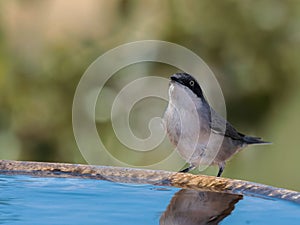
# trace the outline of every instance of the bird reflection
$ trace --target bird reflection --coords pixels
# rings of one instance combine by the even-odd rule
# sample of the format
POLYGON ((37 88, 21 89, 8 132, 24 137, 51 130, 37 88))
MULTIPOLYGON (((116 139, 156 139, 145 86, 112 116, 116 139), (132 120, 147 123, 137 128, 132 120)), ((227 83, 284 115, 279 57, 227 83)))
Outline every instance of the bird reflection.
POLYGON ((217 224, 221 221, 232 212, 236 203, 241 199, 242 199, 242 195, 231 194, 225 193, 206 191, 201 191, 182 189, 174 195, 171 201, 166 210, 162 215, 160 219, 160 225, 186 225, 213 224, 217 224))

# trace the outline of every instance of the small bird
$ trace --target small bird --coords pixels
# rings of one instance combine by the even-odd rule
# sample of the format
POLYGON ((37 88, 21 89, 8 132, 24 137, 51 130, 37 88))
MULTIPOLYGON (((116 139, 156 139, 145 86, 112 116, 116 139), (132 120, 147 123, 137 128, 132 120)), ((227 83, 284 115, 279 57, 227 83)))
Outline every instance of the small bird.
POLYGON ((227 121, 221 116, 214 111, 205 98, 202 90, 196 79, 189 74, 185 73, 176 73, 170 77, 169 92, 169 102, 163 117, 163 122, 171 143, 175 145, 179 153, 184 160, 189 163, 189 167, 179 172, 188 172, 201 165, 201 163, 212 165, 218 165, 219 169, 216 177, 220 177, 224 170, 227 160, 242 149, 249 145, 260 144, 272 144, 269 142, 264 142, 261 138, 257 137, 248 136, 239 132, 227 121), (207 161, 211 157, 212 159, 207 161))

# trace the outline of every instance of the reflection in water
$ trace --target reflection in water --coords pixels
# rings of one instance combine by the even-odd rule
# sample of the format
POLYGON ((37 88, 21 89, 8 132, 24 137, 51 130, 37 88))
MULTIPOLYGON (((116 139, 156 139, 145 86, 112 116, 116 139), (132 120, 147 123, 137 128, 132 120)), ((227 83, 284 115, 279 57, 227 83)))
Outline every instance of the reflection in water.
POLYGON ((182 189, 174 195, 167 209, 163 214, 160 219, 160 225, 184 225, 213 224, 217 224, 232 212, 236 203, 241 199, 242 199, 242 195, 215 192, 207 191, 199 191, 182 189))

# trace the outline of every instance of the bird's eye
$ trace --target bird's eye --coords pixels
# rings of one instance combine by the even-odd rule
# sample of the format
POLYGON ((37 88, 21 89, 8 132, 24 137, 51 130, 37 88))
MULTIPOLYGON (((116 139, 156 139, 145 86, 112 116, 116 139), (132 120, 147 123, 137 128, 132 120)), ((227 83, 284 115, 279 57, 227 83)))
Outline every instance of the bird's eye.
POLYGON ((192 80, 189 82, 190 86, 194 86, 194 81, 192 80))

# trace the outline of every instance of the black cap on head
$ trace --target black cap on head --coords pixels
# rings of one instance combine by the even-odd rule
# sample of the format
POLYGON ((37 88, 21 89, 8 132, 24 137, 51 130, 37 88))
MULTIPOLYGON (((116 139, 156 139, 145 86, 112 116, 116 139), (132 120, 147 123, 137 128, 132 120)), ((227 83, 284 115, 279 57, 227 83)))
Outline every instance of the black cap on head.
POLYGON ((185 73, 174 73, 170 78, 171 80, 181 84, 189 88, 195 94, 200 98, 203 98, 203 93, 201 88, 196 79, 189 74, 185 73))

